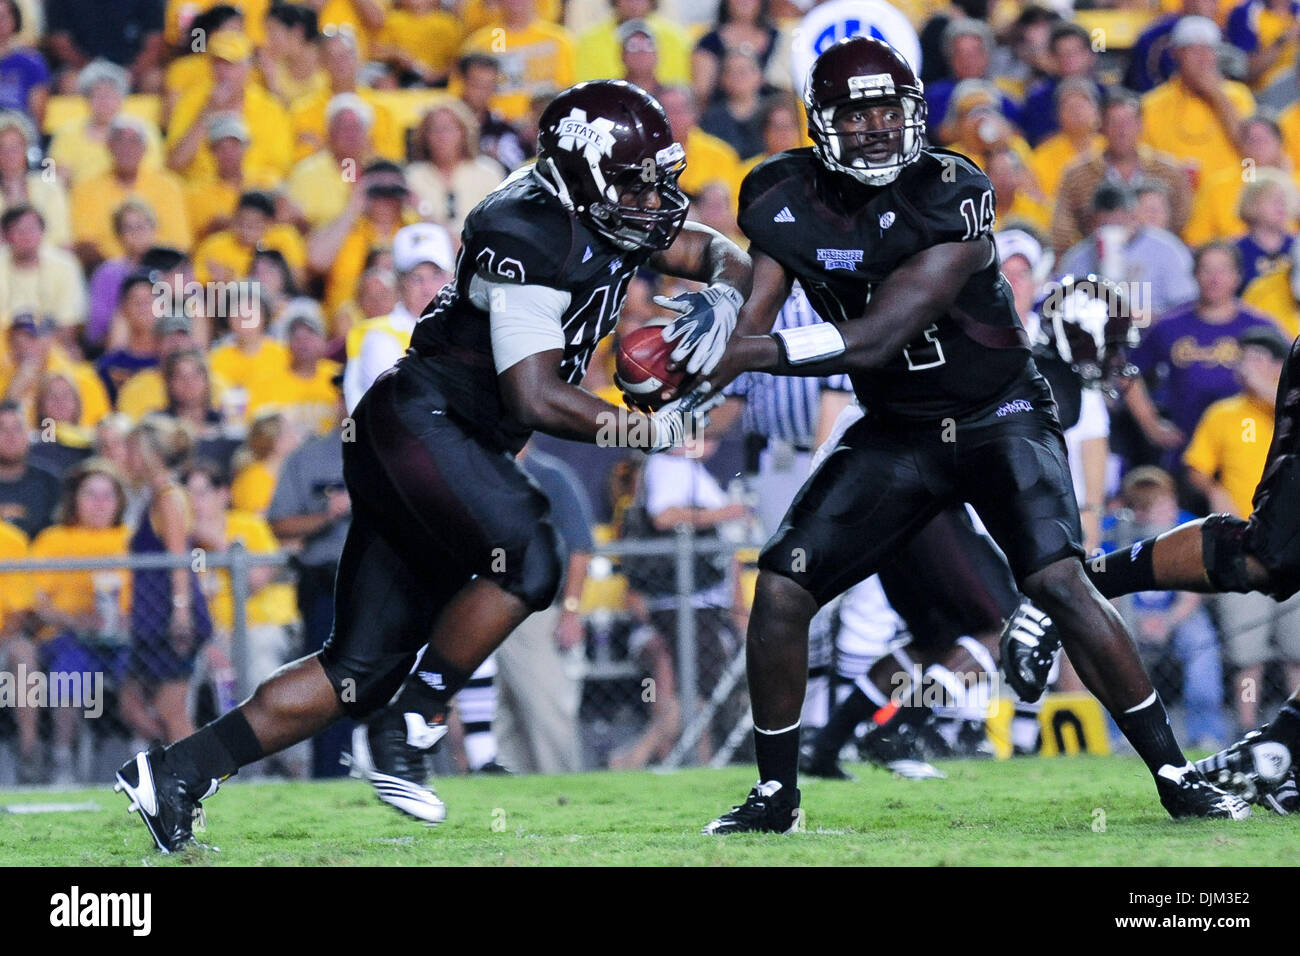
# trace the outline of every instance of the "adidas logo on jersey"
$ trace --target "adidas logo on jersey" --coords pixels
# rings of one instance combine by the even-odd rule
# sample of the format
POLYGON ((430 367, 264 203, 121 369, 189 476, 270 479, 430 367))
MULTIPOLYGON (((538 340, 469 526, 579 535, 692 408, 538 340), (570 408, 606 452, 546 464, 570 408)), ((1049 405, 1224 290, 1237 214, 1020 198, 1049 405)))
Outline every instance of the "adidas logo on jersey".
POLYGON ((796 220, 793 214, 788 206, 784 206, 774 217, 773 222, 795 222, 796 220))

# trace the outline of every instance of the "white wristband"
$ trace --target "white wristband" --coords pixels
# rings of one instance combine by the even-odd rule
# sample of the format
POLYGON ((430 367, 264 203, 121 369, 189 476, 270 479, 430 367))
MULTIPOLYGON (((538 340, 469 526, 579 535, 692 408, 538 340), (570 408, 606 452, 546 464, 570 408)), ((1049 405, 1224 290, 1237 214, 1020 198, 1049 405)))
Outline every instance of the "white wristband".
POLYGON ((842 333, 834 324, 827 322, 819 322, 809 326, 783 330, 773 333, 780 345, 788 365, 795 366, 812 363, 836 357, 844 353, 846 346, 842 333))

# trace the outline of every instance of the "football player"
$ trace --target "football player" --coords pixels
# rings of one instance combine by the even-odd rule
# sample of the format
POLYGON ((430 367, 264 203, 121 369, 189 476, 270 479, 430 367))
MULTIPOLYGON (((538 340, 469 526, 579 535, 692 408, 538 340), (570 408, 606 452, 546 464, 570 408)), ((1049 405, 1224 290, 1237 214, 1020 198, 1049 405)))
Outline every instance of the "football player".
MULTIPOLYGON (((1245 520, 1226 514, 1215 514, 1086 562, 1089 577, 1102 595, 1109 598, 1146 590, 1173 590, 1210 593, 1262 591, 1283 602, 1300 589, 1300 338, 1292 346, 1282 370, 1275 405, 1275 426, 1263 473, 1254 495, 1252 515, 1245 520)), ((1280 812, 1293 812, 1298 804, 1294 755, 1300 751, 1300 692, 1285 704, 1274 721, 1221 752, 1197 762, 1197 767, 1227 788, 1280 812)), ((1002 667, 1008 682, 1026 699, 1036 699, 1042 693, 1058 642, 1012 615, 1002 637, 1002 667)))
POLYGON ((1036 369, 992 240, 994 193, 986 176, 962 154, 924 146, 926 106, 920 81, 900 54, 882 41, 858 35, 827 48, 812 67, 806 95, 812 148, 789 150, 757 166, 742 183, 739 222, 754 260, 754 288, 718 370, 700 388, 718 388, 745 369, 803 376, 848 373, 866 413, 804 486, 762 554, 746 650, 759 779, 744 803, 706 825, 705 833, 786 832, 799 826, 799 716, 806 678, 808 625, 817 608, 879 567, 883 559, 945 507, 962 500, 973 505, 1007 558, 1020 589, 1057 623, 1071 660, 1148 766, 1165 809, 1174 817, 1246 818, 1247 803, 1212 786, 1185 758, 1121 619, 1084 576, 1080 520, 1050 387, 1036 369), (825 323, 763 335, 796 277, 825 323))
POLYGON ((688 200, 677 184, 685 159, 660 105, 646 91, 620 80, 582 83, 558 95, 540 117, 539 160, 509 178, 469 214, 454 277, 430 303, 403 358, 374 382, 356 407, 343 447, 344 476, 352 502, 352 520, 338 571, 333 634, 320 652, 288 665, 259 686, 250 699, 183 741, 139 754, 119 770, 118 782, 164 852, 191 840, 192 819, 201 801, 241 767, 312 735, 344 714, 363 720, 381 710, 389 717, 370 737, 365 772, 383 800, 428 823, 442 821, 446 808, 425 784, 422 754, 443 735, 446 705, 479 665, 532 611, 549 607, 564 568, 546 499, 513 459, 534 429, 566 438, 659 450, 680 444, 715 400, 689 394, 648 415, 614 407, 578 386, 598 342, 615 328, 630 280, 644 266, 709 285, 672 301, 679 316, 663 333, 689 372, 716 366, 751 282, 750 259, 732 241, 686 218, 688 200))

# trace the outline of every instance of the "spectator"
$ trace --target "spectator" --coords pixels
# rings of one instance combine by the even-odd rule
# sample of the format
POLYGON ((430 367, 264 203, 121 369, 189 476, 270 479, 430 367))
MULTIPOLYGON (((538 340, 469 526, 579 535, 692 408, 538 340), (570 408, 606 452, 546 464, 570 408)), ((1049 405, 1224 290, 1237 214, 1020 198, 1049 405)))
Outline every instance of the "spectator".
POLYGON ((369 164, 371 155, 370 133, 375 117, 373 108, 357 95, 344 93, 331 99, 326 110, 328 146, 295 164, 287 182, 287 194, 310 228, 317 228, 341 215, 347 206, 349 196, 360 171, 369 164))
POLYGON ((343 213, 334 220, 316 229, 308 238, 308 261, 313 270, 326 276, 325 308, 327 315, 335 315, 346 302, 355 297, 357 280, 364 269, 367 257, 375 248, 390 248, 396 231, 416 218, 408 212, 411 197, 402 167, 380 159, 369 165, 353 188, 353 193, 343 213))
POLYGON ((692 88, 697 102, 709 104, 717 90, 719 78, 726 53, 735 50, 746 52, 756 58, 761 73, 766 76, 781 34, 774 24, 770 12, 770 0, 721 0, 718 6, 718 14, 712 29, 701 37, 691 55, 692 88))
POLYGON ((1095 193, 1091 218, 1094 225, 1092 233, 1065 253, 1058 264, 1058 274, 1084 275, 1095 273, 1122 284, 1132 283, 1130 298, 1130 305, 1148 322, 1170 309, 1195 297, 1196 287, 1193 277, 1193 258, 1181 241, 1171 233, 1139 225, 1135 212, 1136 196, 1125 186, 1103 183, 1095 193))
MULTIPOLYGON (((41 639, 40 658, 51 679, 60 674, 105 674, 115 681, 125 662, 122 642, 132 599, 130 577, 125 570, 101 571, 46 571, 34 575, 34 621, 41 639)), ((113 466, 103 459, 91 458, 72 471, 62 489, 58 523, 41 532, 32 543, 28 557, 35 560, 126 557, 129 530, 123 523, 126 501, 122 479, 113 466)), ((66 785, 87 779, 76 771, 72 748, 80 732, 81 710, 64 706, 54 712, 53 783, 66 785)))
POLYGON ((1072 22, 1062 22, 1052 28, 1049 44, 1052 67, 1052 74, 1035 85, 1026 96, 1020 124, 1026 138, 1032 145, 1037 145, 1058 129, 1056 103, 1057 85, 1070 78, 1079 79, 1093 86, 1099 103, 1106 92, 1094 75, 1097 63, 1097 55, 1088 32, 1084 27, 1072 22))
MULTIPOLYGON (((115 408, 136 423, 149 413, 169 410, 164 368, 171 355, 196 348, 189 319, 182 314, 170 314, 157 319, 153 328, 158 358, 158 365, 140 369, 126 380, 118 391, 115 408)), ((200 421, 192 421, 191 425, 200 426, 200 421)))
MULTIPOLYGON (((29 575, 12 572, 0 575, 0 669, 14 674, 24 667, 31 674, 39 667, 34 643, 31 637, 33 594, 29 575)), ((21 785, 44 783, 44 753, 39 746, 39 710, 32 708, 14 708, 12 712, 17 729, 16 782, 21 785)), ((29 543, 26 535, 14 525, 0 520, 0 561, 23 561, 29 559, 29 543)))
POLYGON ((258 296, 240 295, 230 306, 229 326, 231 335, 210 351, 210 368, 223 384, 226 398, 241 409, 239 417, 245 417, 253 395, 264 396, 277 394, 276 380, 282 376, 289 362, 288 348, 266 333, 266 309, 258 296))
POLYGON ((1245 85, 1225 79, 1219 69, 1216 49, 1221 37, 1218 26, 1207 17, 1182 17, 1170 37, 1177 68, 1175 75, 1142 97, 1143 140, 1149 145, 1170 154, 1193 170, 1201 182, 1207 181, 1217 173, 1237 166, 1243 145, 1240 133, 1240 121, 1255 111, 1253 96, 1245 85))
POLYGON ((211 638, 212 626, 208 606, 192 564, 193 530, 189 502, 177 475, 193 449, 188 431, 172 418, 151 414, 134 427, 127 439, 128 473, 137 484, 147 489, 146 503, 140 521, 128 544, 132 556, 168 554, 186 559, 180 568, 132 571, 130 623, 131 643, 126 677, 121 692, 121 714, 139 739, 171 742, 194 732, 187 704, 188 686, 199 650, 211 638))
POLYGON ((802 115, 796 100, 787 95, 775 94, 768 98, 763 109, 761 126, 763 142, 763 152, 745 162, 741 167, 740 180, 765 159, 780 152, 801 147, 803 143, 802 115))
POLYGON ((712 228, 737 242, 742 238, 736 219, 736 214, 732 201, 732 186, 724 181, 715 181, 704 186, 690 208, 690 218, 712 228))
POLYGON ((1276 170, 1296 183, 1294 166, 1283 147, 1282 133, 1276 122, 1266 116, 1258 114, 1243 121, 1241 133, 1244 153, 1249 162, 1222 170, 1202 181, 1196 193, 1192 215, 1183 234, 1189 244, 1197 245, 1217 239, 1230 239, 1246 231, 1247 227, 1237 212, 1242 192, 1247 183, 1276 170))
POLYGON ((483 53, 471 53, 458 60, 457 75, 460 101, 469 108, 475 117, 479 134, 479 152, 494 159, 507 169, 514 170, 533 155, 524 145, 516 128, 490 108, 498 89, 500 70, 497 58, 483 53))
POLYGON ((1242 296, 1254 280, 1282 272, 1289 272, 1295 239, 1294 228, 1300 209, 1300 193, 1291 177, 1277 170, 1265 169, 1257 172, 1255 180, 1241 191, 1237 212, 1247 231, 1234 242, 1242 256, 1243 272, 1241 285, 1237 291, 1242 296))
POLYGON ((39 129, 43 124, 52 76, 45 61, 37 50, 19 44, 17 39, 23 25, 22 11, 16 0, 1 0, 0 5, 0 108, 25 113, 39 129))
POLYGON ((1241 357, 1240 338, 1248 331, 1262 328, 1276 331, 1276 326, 1261 314, 1243 305, 1235 294, 1242 273, 1237 247, 1226 243, 1211 243, 1198 250, 1194 258, 1197 299, 1168 313, 1146 331, 1132 358, 1146 381, 1135 381, 1126 394, 1126 404, 1148 441, 1170 453, 1165 458, 1175 470, 1178 455, 1207 407, 1220 399, 1232 396, 1238 387, 1233 373, 1241 357))
POLYGON ((39 136, 25 115, 10 111, 0 112, 0 212, 21 205, 29 205, 41 212, 46 224, 46 242, 63 248, 70 244, 71 230, 68 197, 63 187, 58 181, 28 168, 31 149, 39 146, 39 136))
POLYGON ((1139 36, 1130 54, 1129 62, 1123 85, 1136 93, 1145 93, 1173 77, 1176 70, 1176 64, 1173 54, 1171 39, 1175 26, 1185 16, 1198 16, 1212 19, 1217 17, 1221 4, 1215 0, 1182 0, 1180 12, 1168 13, 1156 19, 1139 36))
POLYGON ((95 270, 91 279, 89 291, 89 309, 83 339, 88 345, 102 347, 108 335, 113 315, 118 303, 123 283, 130 274, 140 269, 143 256, 155 244, 157 233, 157 221, 153 210, 139 199, 129 199, 113 212, 113 231, 123 251, 122 256, 102 262, 95 270))
MULTIPOLYGON (((1115 601, 1136 639, 1137 645, 1151 674, 1161 673, 1161 664, 1172 656, 1181 669, 1185 732, 1183 736, 1193 748, 1216 750, 1229 738, 1223 703, 1223 664, 1218 635, 1199 594, 1155 590, 1133 593, 1115 601)), ((1174 481, 1166 472, 1149 466, 1130 470, 1123 483, 1123 513, 1106 518, 1106 539, 1101 548, 1108 552, 1157 535, 1195 518, 1193 514, 1179 509, 1174 481)))
POLYGON ((95 364, 97 370, 111 399, 115 403, 120 389, 134 375, 143 370, 156 367, 159 362, 157 327, 160 320, 155 317, 153 282, 147 272, 135 272, 124 281, 119 297, 119 308, 109 335, 108 348, 95 364))
POLYGON ((1281 115, 1300 99, 1300 59, 1297 59, 1288 70, 1259 92, 1256 98, 1258 107, 1262 110, 1268 110, 1281 115))
POLYGON ((946 123, 939 131, 940 139, 952 148, 969 156, 982 165, 993 152, 1003 148, 1015 149, 1025 167, 1029 165, 1032 155, 1030 147, 1000 111, 1000 91, 991 82, 980 80, 967 80, 958 85, 952 95, 946 123))
POLYGON ((1031 2, 1025 6, 1008 28, 1004 44, 990 49, 993 73, 1007 90, 1020 98, 1039 81, 1049 76, 1052 71, 1050 41, 1052 28, 1062 19, 1058 13, 1031 2))
POLYGON ((591 506, 583 492, 579 477, 561 460, 536 450, 529 444, 516 457, 551 502, 553 520, 568 555, 566 573, 551 607, 530 616, 496 652, 499 699, 492 730, 500 742, 500 761, 518 772, 571 773, 582 770, 578 722, 582 693, 581 680, 571 662, 572 654, 581 650, 585 637, 580 611, 581 597, 593 546, 591 531, 594 522, 591 506))
POLYGON ((267 13, 265 23, 266 41, 260 45, 255 55, 262 84, 289 110, 295 102, 328 87, 328 77, 321 65, 318 45, 319 31, 316 10, 304 3, 280 2, 276 1, 267 13))
POLYGON ((1169 232, 1172 224, 1172 213, 1168 188, 1163 182, 1154 181, 1141 184, 1135 191, 1135 217, 1139 228, 1155 229, 1169 232))
POLYGON ((7 332, 7 350, 0 358, 0 398, 18 402, 30 418, 33 412, 37 388, 44 375, 51 372, 66 372, 77 384, 82 406, 82 418, 79 424, 91 428, 112 409, 108 396, 100 379, 93 366, 75 359, 55 340, 53 323, 43 317, 39 318, 29 313, 21 313, 13 317, 7 332))
POLYGON ((149 138, 144 124, 133 117, 122 115, 112 121, 107 139, 111 168, 105 173, 80 180, 72 191, 72 205, 77 211, 73 234, 79 258, 91 268, 106 259, 122 256, 124 250, 113 231, 113 214, 128 198, 138 198, 152 209, 157 219, 159 241, 184 252, 190 248, 192 238, 180 180, 166 169, 148 169, 143 164, 149 138))
POLYGON ((261 249, 274 249, 280 252, 295 275, 300 274, 305 265, 306 253, 302 238, 292 226, 275 223, 275 206, 273 198, 266 192, 250 191, 241 195, 228 228, 213 233, 200 243, 193 254, 195 277, 201 283, 244 281, 248 276, 255 253, 261 249))
POLYGON ((733 207, 738 195, 741 178, 741 163, 736 151, 728 143, 702 130, 697 124, 698 114, 696 102, 688 87, 666 87, 659 96, 676 140, 682 144, 686 152, 687 166, 679 180, 679 187, 689 195, 696 196, 707 183, 721 180, 732 184, 733 207))
POLYGON ((1105 141, 1098 131, 1100 120, 1099 100, 1094 83, 1078 78, 1070 78, 1057 84, 1055 105, 1059 131, 1043 140, 1033 151, 1031 166, 1039 186, 1046 196, 1056 196, 1063 171, 1072 161, 1104 148, 1105 141))
MULTIPOLYGON (((1240 361, 1234 370, 1241 392, 1208 406, 1183 457, 1189 481, 1207 496, 1213 509, 1245 518, 1252 512, 1252 498, 1273 435, 1274 403, 1283 364, 1289 351, 1289 343, 1275 328, 1263 327, 1247 331, 1240 338, 1240 361)), ((1233 671, 1238 721, 1243 728, 1256 726, 1264 665, 1272 659, 1283 662, 1287 688, 1300 684, 1300 597, 1280 603, 1260 592, 1222 595, 1217 598, 1228 662, 1233 671)))
MULTIPOLYGON (((537 16, 535 0, 501 0, 501 26, 484 27, 469 35, 462 47, 462 53, 493 53, 501 66, 500 86, 491 107, 509 121, 519 120, 527 114, 532 97, 541 94, 553 94, 573 84, 577 79, 573 40, 567 31, 537 16)), ((617 73, 617 43, 612 22, 590 50, 583 48, 583 71, 595 70, 591 77, 611 77, 617 73), (595 62, 607 49, 604 63, 595 62)), ((620 3, 644 5, 648 0, 619 0, 620 3)))
MULTIPOLYGON (((109 171, 112 164, 107 143, 112 123, 122 112, 126 96, 130 90, 130 77, 126 70, 106 60, 95 61, 82 70, 77 79, 77 94, 88 102, 89 111, 88 117, 71 121, 56 129, 47 152, 60 174, 71 186, 109 171)), ((156 127, 142 122, 146 137, 146 149, 142 166, 153 171, 163 166, 162 139, 156 127)))
POLYGON ((388 0, 310 0, 317 9, 318 21, 323 37, 342 33, 350 36, 360 53, 366 54, 382 28, 387 11, 391 4, 388 0))
MULTIPOLYGON (((991 55, 996 46, 992 29, 980 19, 963 18, 951 20, 943 33, 944 54, 949 66, 949 75, 932 83, 927 83, 925 92, 928 109, 927 123, 937 130, 942 126, 947 115, 951 96, 958 83, 967 79, 990 80, 991 55)), ((1001 94, 1000 112, 1010 120, 1018 124, 1020 119, 1019 108, 1011 97, 1001 94)))
POLYGON ((29 458, 32 464, 57 476, 65 475, 73 467, 93 454, 91 430, 81 426, 81 399, 77 384, 67 371, 46 372, 41 378, 36 394, 35 411, 36 436, 30 447, 29 458))
POLYGON ((275 408, 284 416, 288 428, 301 436, 328 432, 333 426, 336 387, 332 383, 342 370, 341 364, 325 357, 327 346, 326 334, 319 306, 311 299, 298 299, 293 302, 283 320, 289 355, 288 366, 273 393, 250 395, 250 409, 275 408))
POLYGON ((255 168, 248 161, 249 132, 242 119, 232 114, 219 114, 208 123, 208 140, 214 162, 213 174, 185 184, 187 212, 196 239, 202 239, 212 233, 229 227, 239 205, 240 198, 250 191, 278 186, 283 177, 271 170, 255 168))
POLYGON ((267 303, 267 307, 273 326, 281 320, 290 302, 301 295, 299 286, 282 253, 275 249, 259 249, 254 255, 248 278, 260 288, 263 300, 267 303))
POLYGON ((763 78, 756 57, 745 52, 729 51, 723 59, 723 72, 719 84, 721 97, 707 108, 700 120, 700 128, 728 143, 743 161, 763 152, 762 122, 763 118, 763 100, 761 96, 763 78))
POLYGON ((265 514, 271 500, 279 473, 286 459, 301 442, 302 433, 287 424, 284 416, 278 410, 266 409, 253 414, 246 442, 235 454, 232 464, 233 481, 231 487, 231 502, 236 509, 260 515, 265 514))
POLYGON ((165 69, 161 114, 162 125, 168 126, 181 98, 187 90, 209 85, 213 80, 213 58, 207 54, 210 43, 221 34, 232 34, 239 38, 246 35, 246 22, 243 12, 236 6, 229 3, 216 3, 194 16, 185 34, 175 46, 177 55, 165 69))
MULTIPOLYGON (((630 20, 644 21, 652 31, 659 57, 657 78, 662 85, 686 84, 691 80, 691 45, 683 28, 673 21, 655 11, 655 0, 612 0, 610 17, 583 33, 577 40, 577 80, 584 80, 622 77, 618 28, 630 20)), ((559 88, 569 85, 570 81, 557 84, 559 88)), ((503 59, 503 67, 509 74, 509 67, 503 59)), ((508 10, 510 0, 505 0, 504 4, 508 10)))
POLYGON ((87 298, 84 277, 76 257, 64 249, 45 242, 45 222, 42 214, 30 205, 20 204, 9 207, 0 216, 0 228, 6 247, 0 250, 0 308, 11 315, 26 311, 52 318, 59 328, 59 340, 72 345, 87 319, 87 298))
POLYGON ((1300 35, 1300 27, 1294 0, 1242 0, 1229 13, 1225 26, 1227 41, 1247 55, 1246 81, 1252 89, 1264 89, 1283 75, 1296 63, 1297 39, 1300 35))
MULTIPOLYGON (((317 652, 331 633, 333 618, 333 584, 349 523, 351 504, 342 476, 342 420, 345 414, 340 394, 336 410, 338 426, 325 435, 308 438, 287 460, 280 470, 267 519, 284 548, 295 553, 298 605, 304 631, 303 654, 317 652)), ((316 738, 313 750, 313 776, 340 776, 339 756, 351 736, 351 722, 344 719, 316 738)))
POLYGON ((0 401, 0 519, 17 527, 31 539, 52 523, 59 496, 59 481, 57 476, 35 466, 29 460, 29 446, 28 427, 21 408, 13 401, 0 401))
POLYGON ((164 21, 162 0, 47 0, 45 9, 47 45, 55 63, 75 73, 99 57, 129 69, 132 87, 142 92, 158 92, 162 83, 161 65, 165 50, 162 30, 164 21))
POLYGON ((396 161, 404 159, 404 150, 401 132, 391 112, 373 90, 368 89, 360 82, 361 62, 355 35, 351 31, 324 29, 319 40, 321 60, 328 79, 328 85, 293 103, 291 116, 294 141, 293 160, 300 161, 325 148, 331 119, 331 108, 340 95, 352 95, 362 100, 370 109, 365 153, 396 161))
POLYGON ((1171 232, 1180 233, 1188 219, 1191 207, 1191 191, 1184 171, 1179 165, 1142 143, 1142 115, 1138 99, 1124 91, 1112 91, 1106 98, 1101 117, 1101 131, 1105 146, 1073 161, 1062 171, 1052 219, 1052 245, 1056 254, 1061 255, 1094 228, 1091 206, 1097 189, 1104 181, 1123 184, 1133 189, 1148 181, 1164 182, 1168 187, 1171 207, 1171 232))
POLYGON ((657 75, 658 54, 653 33, 645 22, 640 20, 629 20, 619 26, 617 33, 622 67, 622 78, 656 96, 661 88, 657 75))
POLYGON ((995 230, 1015 224, 1027 225, 1038 231, 1045 231, 1048 227, 1050 213, 1032 171, 1026 167, 1020 155, 1008 145, 992 148, 984 160, 984 168, 994 188, 998 209, 998 217, 995 223, 995 230))
POLYGON ((242 415, 237 423, 226 422, 217 408, 223 396, 216 388, 203 351, 189 346, 172 352, 162 361, 161 374, 165 391, 163 412, 184 424, 195 437, 195 459, 212 462, 225 473, 230 472, 233 456, 241 443, 235 434, 244 434, 247 430, 242 415))
POLYGON ((395 9, 386 15, 384 25, 377 38, 371 57, 388 63, 396 70, 403 85, 445 86, 463 36, 460 21, 453 15, 440 9, 438 0, 397 0, 395 9))
POLYGON ((215 116, 228 114, 240 117, 250 133, 246 163, 253 168, 271 171, 282 177, 289 171, 294 159, 291 125, 288 114, 275 98, 251 78, 251 42, 241 33, 221 32, 210 38, 208 49, 212 70, 211 82, 188 88, 177 104, 168 126, 167 167, 192 182, 213 178, 217 166, 208 142, 210 125, 215 116))
POLYGON ((343 386, 347 409, 351 412, 374 380, 399 360, 406 351, 416 323, 438 291, 451 279, 454 268, 451 240, 446 230, 432 223, 417 223, 404 228, 395 236, 394 253, 399 299, 391 313, 362 323, 350 330, 347 337, 347 363, 344 371, 343 386))
POLYGON ((505 171, 497 162, 479 153, 474 116, 456 100, 448 100, 426 112, 415 132, 412 147, 412 162, 405 172, 421 218, 441 224, 455 236, 459 236, 466 216, 505 177, 505 171))

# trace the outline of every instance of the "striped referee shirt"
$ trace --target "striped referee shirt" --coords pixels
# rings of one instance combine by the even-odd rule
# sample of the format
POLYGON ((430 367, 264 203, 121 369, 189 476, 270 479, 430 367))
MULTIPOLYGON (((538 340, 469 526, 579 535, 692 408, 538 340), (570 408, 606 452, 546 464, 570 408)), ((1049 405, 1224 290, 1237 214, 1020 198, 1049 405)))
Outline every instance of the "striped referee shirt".
MULTIPOLYGON (((810 449, 815 437, 820 393, 825 389, 852 391, 852 386, 847 375, 842 374, 826 377, 777 376, 760 372, 744 372, 723 391, 726 396, 746 399, 746 405, 740 422, 745 435, 759 435, 786 441, 799 448, 810 449)), ((809 326, 822 321, 812 308, 799 284, 795 282, 773 325, 772 332, 809 326)))

